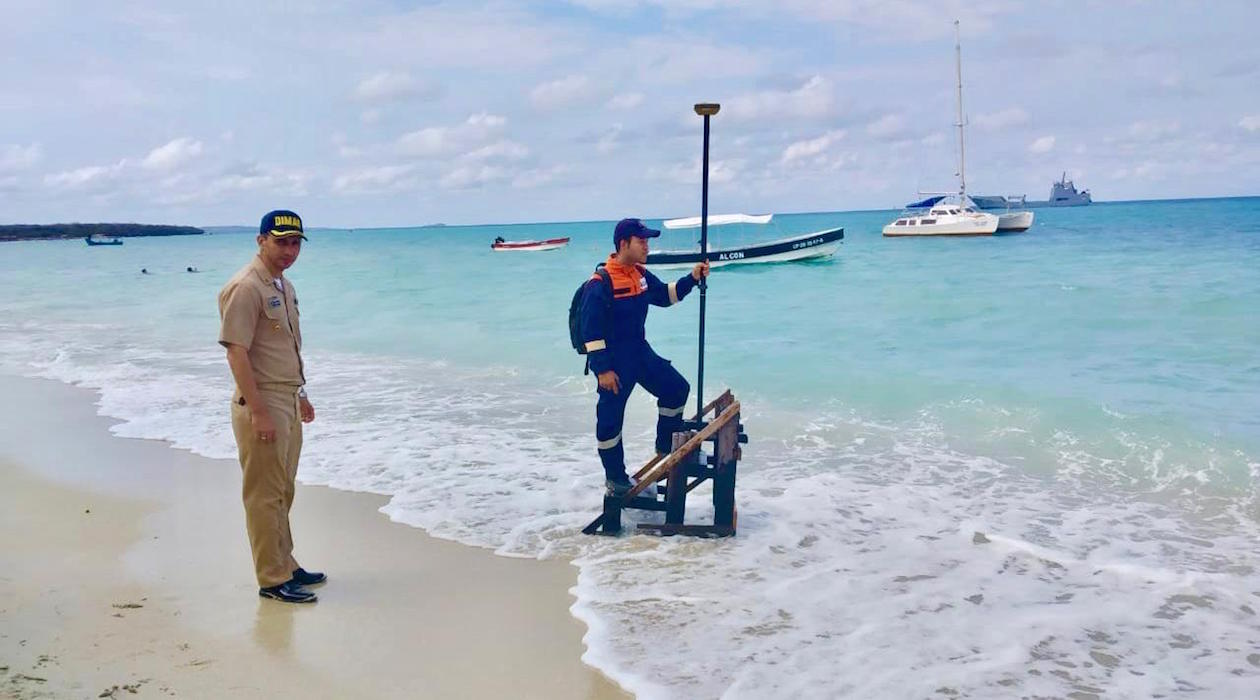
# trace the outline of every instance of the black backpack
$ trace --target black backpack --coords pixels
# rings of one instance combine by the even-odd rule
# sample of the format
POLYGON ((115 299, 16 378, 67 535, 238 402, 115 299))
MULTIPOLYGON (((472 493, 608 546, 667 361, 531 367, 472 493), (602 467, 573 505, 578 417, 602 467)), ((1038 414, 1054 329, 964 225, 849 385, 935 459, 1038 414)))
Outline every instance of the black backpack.
MULTIPOLYGON (((575 291, 569 311, 569 327, 571 343, 575 351, 580 355, 587 354, 581 335, 581 309, 583 296, 587 282, 585 282, 575 291)), ((605 263, 600 263, 594 270, 611 289, 612 285, 611 276, 605 268, 605 263)), ((589 364, 587 370, 589 373, 589 364)))

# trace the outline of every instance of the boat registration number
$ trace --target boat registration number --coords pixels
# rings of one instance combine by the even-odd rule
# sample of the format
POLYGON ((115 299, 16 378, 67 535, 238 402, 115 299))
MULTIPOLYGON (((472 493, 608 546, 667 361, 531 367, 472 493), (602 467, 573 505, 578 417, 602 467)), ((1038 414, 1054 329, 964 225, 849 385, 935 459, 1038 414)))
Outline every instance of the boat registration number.
POLYGON ((793 250, 811 247, 821 244, 823 242, 823 238, 818 238, 811 239, 804 241, 797 242, 792 245, 793 250))

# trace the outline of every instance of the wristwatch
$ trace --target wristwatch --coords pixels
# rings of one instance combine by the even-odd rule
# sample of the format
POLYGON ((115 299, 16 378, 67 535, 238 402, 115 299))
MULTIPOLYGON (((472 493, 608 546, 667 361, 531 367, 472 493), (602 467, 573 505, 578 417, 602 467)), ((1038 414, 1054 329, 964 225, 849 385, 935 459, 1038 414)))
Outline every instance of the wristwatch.
POLYGON ((298 388, 299 389, 297 394, 299 398, 304 398, 302 399, 308 398, 308 396, 304 386, 298 388))

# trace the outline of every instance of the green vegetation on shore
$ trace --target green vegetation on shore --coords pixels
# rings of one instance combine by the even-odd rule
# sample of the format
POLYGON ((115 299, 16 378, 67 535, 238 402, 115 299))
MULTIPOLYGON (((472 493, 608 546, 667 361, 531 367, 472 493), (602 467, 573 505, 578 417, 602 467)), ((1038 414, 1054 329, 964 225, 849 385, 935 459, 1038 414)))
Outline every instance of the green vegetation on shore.
POLYGON ((33 225, 0 225, 0 241, 64 239, 83 238, 93 235, 123 238, 134 237, 186 235, 200 235, 206 233, 197 227, 125 223, 71 223, 67 224, 33 225))

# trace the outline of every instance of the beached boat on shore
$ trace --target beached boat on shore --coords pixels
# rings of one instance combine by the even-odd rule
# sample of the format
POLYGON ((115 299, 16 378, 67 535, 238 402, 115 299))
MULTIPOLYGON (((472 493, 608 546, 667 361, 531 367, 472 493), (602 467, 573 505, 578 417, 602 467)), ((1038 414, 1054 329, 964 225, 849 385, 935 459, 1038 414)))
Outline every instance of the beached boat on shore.
POLYGON ((541 240, 517 241, 507 241, 500 238, 495 240, 491 246, 492 250, 498 252, 531 251, 542 251, 558 249, 567 246, 571 239, 566 237, 541 240))

